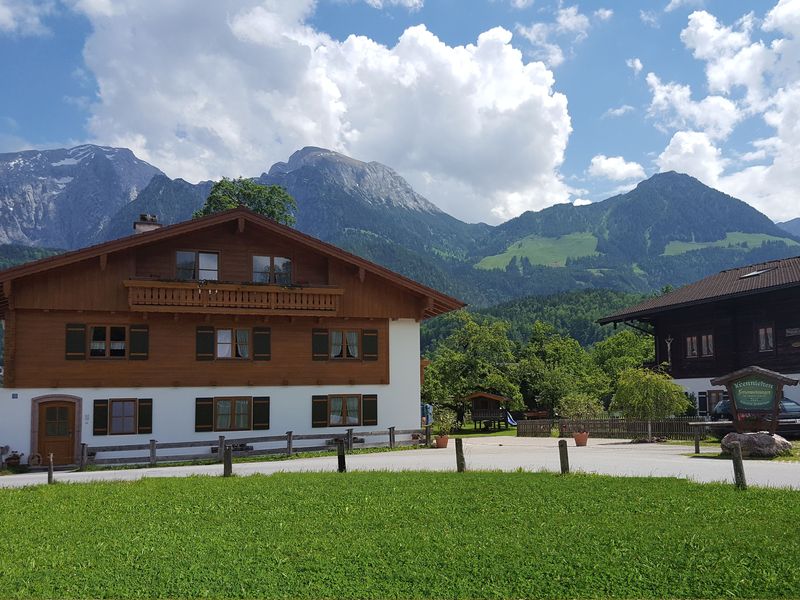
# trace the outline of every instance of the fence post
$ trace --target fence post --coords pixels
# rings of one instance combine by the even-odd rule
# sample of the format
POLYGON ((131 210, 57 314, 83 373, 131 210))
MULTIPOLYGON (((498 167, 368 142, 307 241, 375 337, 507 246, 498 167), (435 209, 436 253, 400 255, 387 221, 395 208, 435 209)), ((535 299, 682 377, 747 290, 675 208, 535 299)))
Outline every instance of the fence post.
POLYGON ((223 454, 224 458, 223 467, 223 476, 228 477, 232 476, 232 446, 228 445, 229 446, 225 446, 223 454))
POLYGON ((746 490, 747 486, 743 464, 741 450, 741 446, 739 442, 732 442, 732 457, 734 473, 735 485, 739 490, 746 490))
POLYGON ((353 448, 353 429, 351 429, 353 428, 347 429, 347 448, 348 452, 352 452, 353 448))
POLYGON ((224 460, 225 438, 224 434, 218 437, 218 462, 223 462, 224 460))
POLYGON ((338 467, 338 472, 342 473, 346 472, 345 445, 345 440, 341 439, 337 439, 336 442, 337 447, 338 467))
POLYGON ((696 454, 700 454, 700 434, 699 430, 696 430, 694 436, 695 455, 696 454))
POLYGON ((431 444, 431 425, 426 425, 425 428, 425 442, 426 446, 430 446, 431 444))
POLYGON ((287 440, 287 455, 291 456, 293 452, 293 431, 288 431, 286 432, 287 440))
POLYGON ((389 445, 390 449, 394 449, 395 447, 395 426, 391 426, 390 428, 389 426, 389 445))
POLYGON ((560 462, 561 474, 569 474, 569 466, 568 451, 567 440, 561 439, 558 443, 559 448, 560 462))
POLYGON ((88 462, 88 445, 85 443, 81 443, 81 449, 79 463, 79 469, 82 470, 87 466, 88 462))
POLYGON ((465 472, 465 460, 463 448, 463 439, 457 438, 455 439, 456 459, 457 472, 465 472))
POLYGON ((157 462, 157 452, 156 443, 157 443, 155 439, 149 439, 149 462, 150 466, 155 466, 157 462))
POLYGON ((49 454, 48 477, 48 484, 53 484, 54 482, 54 470, 53 457, 53 453, 49 454))

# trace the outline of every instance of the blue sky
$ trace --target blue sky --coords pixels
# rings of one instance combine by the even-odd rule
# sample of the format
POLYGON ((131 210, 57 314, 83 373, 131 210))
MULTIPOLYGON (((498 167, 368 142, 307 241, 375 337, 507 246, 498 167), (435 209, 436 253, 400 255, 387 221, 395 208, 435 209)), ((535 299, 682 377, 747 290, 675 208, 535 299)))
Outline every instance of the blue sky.
POLYGON ((463 220, 495 222, 556 203, 596 201, 632 187, 639 180, 661 170, 679 169, 749 202, 778 221, 800 215, 796 202, 799 133, 793 125, 800 108, 797 35, 800 31, 800 0, 744 1, 720 0, 666 0, 654 2, 513 0, 175 0, 154 3, 131 0, 0 0, 0 74, 6 91, 0 96, 0 151, 66 146, 86 142, 126 146, 171 176, 194 181, 226 175, 257 175, 304 145, 319 145, 392 166, 432 201, 463 220))

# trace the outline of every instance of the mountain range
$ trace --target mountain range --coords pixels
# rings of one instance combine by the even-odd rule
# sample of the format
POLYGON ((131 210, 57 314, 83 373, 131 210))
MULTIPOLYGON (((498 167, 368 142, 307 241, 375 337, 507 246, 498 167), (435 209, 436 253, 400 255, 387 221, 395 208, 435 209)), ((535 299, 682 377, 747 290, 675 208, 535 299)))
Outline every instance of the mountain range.
MULTIPOLYGON (((597 288, 606 288, 638 293, 684 283, 732 266, 800 254, 800 219, 779 225, 745 203, 708 187, 692 177, 672 172, 654 175, 629 192, 587 206, 558 205, 536 212, 527 212, 498 226, 465 223, 446 213, 416 192, 395 170, 376 162, 362 162, 324 148, 306 147, 254 178, 258 183, 283 185, 298 203, 297 228, 474 304, 486 306, 528 295, 597 288)), ((0 154, 0 243, 39 248, 72 249, 130 234, 133 221, 142 213, 155 214, 164 225, 187 219, 205 201, 213 182, 192 183, 168 177, 155 167, 139 159, 128 149, 84 145, 73 148, 0 154)), ((0 252, 0 260, 38 256, 15 247, 0 252)))

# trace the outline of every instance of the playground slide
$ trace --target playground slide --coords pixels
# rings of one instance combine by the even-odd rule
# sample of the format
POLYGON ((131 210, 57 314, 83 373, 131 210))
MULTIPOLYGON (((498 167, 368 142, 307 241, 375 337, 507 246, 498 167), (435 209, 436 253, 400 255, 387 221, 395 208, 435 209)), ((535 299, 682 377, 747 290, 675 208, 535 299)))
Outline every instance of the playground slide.
POLYGON ((507 418, 507 423, 512 426, 517 426, 517 423, 510 413, 507 410, 507 415, 506 420, 507 418))

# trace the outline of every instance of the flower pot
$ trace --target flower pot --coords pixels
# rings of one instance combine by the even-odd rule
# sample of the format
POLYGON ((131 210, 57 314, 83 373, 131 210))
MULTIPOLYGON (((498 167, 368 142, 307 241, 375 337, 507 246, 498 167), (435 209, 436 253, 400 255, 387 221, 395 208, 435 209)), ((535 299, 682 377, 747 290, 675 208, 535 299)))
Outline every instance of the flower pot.
POLYGON ((449 439, 448 435, 438 435, 435 440, 437 449, 438 448, 447 448, 449 439))
POLYGON ((21 456, 17 455, 10 455, 10 456, 6 458, 5 462, 7 467, 15 467, 20 465, 21 460, 21 456))
POLYGON ((582 446, 586 446, 588 441, 589 433, 587 430, 582 432, 574 432, 573 437, 575 441, 576 446, 580 447, 582 446))

